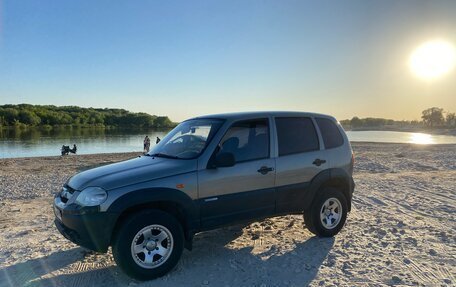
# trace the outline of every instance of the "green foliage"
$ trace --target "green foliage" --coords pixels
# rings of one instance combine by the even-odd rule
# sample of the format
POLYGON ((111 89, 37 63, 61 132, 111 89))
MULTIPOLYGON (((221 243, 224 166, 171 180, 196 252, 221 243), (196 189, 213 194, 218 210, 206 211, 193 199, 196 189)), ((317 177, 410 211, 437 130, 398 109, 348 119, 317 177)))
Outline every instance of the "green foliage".
POLYGON ((60 107, 49 105, 37 105, 21 104, 19 105, 0 105, 0 126, 13 126, 18 127, 37 126, 49 128, 53 126, 57 126, 94 127, 92 126, 105 127, 150 128, 168 128, 176 126, 167 116, 159 117, 145 113, 133 113, 123 109, 103 109, 85 108, 74 106, 64 106, 60 107))
POLYGON ((164 128, 169 127, 173 125, 172 121, 167 117, 165 116, 160 116, 155 119, 155 122, 159 128, 164 128))

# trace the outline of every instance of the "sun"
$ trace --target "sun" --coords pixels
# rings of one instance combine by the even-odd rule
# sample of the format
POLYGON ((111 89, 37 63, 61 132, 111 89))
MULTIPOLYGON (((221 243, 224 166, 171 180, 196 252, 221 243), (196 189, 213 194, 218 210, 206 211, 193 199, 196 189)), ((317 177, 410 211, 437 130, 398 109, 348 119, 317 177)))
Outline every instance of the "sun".
POLYGON ((426 80, 432 80, 440 77, 451 71, 456 65, 456 50, 452 44, 443 40, 434 40, 425 43, 416 48, 412 53, 409 60, 409 64, 410 68, 415 75, 426 80))

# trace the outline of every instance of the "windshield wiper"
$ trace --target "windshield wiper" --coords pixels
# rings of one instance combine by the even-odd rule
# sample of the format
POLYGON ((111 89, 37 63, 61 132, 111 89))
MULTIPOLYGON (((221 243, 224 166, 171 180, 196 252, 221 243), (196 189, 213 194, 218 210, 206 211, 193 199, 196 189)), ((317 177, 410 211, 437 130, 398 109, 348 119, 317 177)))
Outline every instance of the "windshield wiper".
POLYGON ((180 157, 171 155, 160 153, 155 153, 153 154, 147 154, 148 156, 155 157, 159 157, 173 159, 180 159, 178 158, 180 157))

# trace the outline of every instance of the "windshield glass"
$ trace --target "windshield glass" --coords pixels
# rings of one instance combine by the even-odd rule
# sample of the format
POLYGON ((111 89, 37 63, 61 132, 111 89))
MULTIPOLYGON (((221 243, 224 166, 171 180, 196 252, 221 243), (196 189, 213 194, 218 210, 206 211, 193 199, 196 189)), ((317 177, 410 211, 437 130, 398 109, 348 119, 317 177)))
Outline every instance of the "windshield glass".
POLYGON ((170 158, 191 159, 199 156, 208 144, 223 122, 222 120, 212 119, 197 119, 195 120, 189 120, 181 123, 166 135, 147 155, 152 156, 170 158))

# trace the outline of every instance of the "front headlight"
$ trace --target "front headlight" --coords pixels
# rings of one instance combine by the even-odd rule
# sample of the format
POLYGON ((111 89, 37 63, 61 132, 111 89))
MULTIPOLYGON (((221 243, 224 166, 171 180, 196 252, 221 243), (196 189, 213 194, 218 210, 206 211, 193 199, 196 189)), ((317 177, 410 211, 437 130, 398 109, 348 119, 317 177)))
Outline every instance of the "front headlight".
POLYGON ((76 199, 76 203, 82 206, 96 206, 102 204, 107 198, 107 194, 105 190, 99 187, 87 187, 80 193, 76 199))

